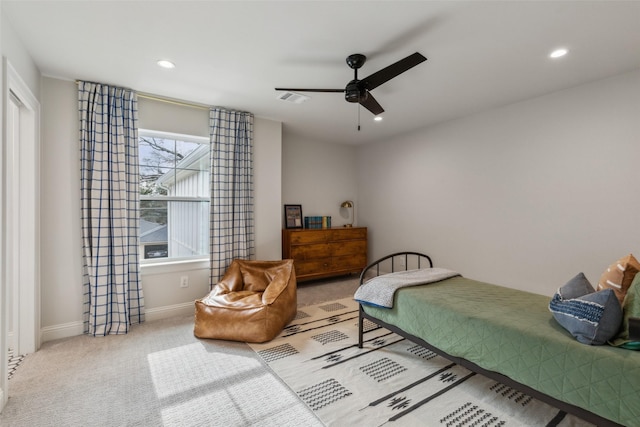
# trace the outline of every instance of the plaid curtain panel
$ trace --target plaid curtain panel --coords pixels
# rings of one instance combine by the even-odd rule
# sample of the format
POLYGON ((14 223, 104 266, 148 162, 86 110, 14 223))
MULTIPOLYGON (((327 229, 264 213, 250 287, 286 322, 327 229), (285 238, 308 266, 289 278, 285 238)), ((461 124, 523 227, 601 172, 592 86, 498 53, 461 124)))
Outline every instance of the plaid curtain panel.
POLYGON ((137 95, 131 90, 94 83, 80 82, 78 86, 81 154, 81 180, 84 283, 84 332, 96 336, 127 333, 131 324, 144 322, 144 302, 139 273, 139 187, 137 117, 137 95))
POLYGON ((224 274, 233 259, 253 259, 255 249, 253 199, 253 115, 249 113, 214 108, 210 110, 211 167, 210 240, 211 267, 210 276, 210 286, 214 286, 224 274))

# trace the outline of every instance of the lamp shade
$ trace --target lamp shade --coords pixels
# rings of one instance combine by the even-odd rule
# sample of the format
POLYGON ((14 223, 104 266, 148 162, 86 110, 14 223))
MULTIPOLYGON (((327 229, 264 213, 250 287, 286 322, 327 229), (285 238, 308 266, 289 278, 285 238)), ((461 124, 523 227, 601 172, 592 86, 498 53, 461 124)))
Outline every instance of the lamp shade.
POLYGON ((353 202, 351 201, 343 201, 341 205, 342 208, 353 208, 353 202))

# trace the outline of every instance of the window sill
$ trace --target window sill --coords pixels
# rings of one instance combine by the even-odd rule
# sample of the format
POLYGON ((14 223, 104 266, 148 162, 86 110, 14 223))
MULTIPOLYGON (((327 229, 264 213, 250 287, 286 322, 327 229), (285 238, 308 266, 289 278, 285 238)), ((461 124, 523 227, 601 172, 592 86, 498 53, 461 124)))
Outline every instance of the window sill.
POLYGON ((158 262, 146 263, 141 264, 140 270, 142 275, 161 274, 185 271, 190 271, 202 269, 208 269, 210 266, 210 261, 208 257, 203 258, 198 258, 182 260, 162 261, 158 262))

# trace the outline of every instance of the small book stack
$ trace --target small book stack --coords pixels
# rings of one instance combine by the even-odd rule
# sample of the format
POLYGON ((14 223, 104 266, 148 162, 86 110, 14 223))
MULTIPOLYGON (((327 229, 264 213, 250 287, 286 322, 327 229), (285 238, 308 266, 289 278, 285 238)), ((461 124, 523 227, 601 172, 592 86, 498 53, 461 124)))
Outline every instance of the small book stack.
POLYGON ((331 228, 331 216, 304 216, 304 228, 310 229, 314 229, 331 228))

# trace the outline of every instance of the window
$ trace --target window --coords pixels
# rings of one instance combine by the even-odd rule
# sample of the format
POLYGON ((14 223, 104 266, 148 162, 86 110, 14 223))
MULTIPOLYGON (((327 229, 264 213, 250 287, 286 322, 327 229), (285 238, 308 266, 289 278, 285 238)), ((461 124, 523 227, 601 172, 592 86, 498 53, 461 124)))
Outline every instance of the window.
POLYGON ((176 259, 209 256, 209 161, 210 144, 207 138, 144 130, 139 130, 140 194, 140 243, 141 259, 176 259))

